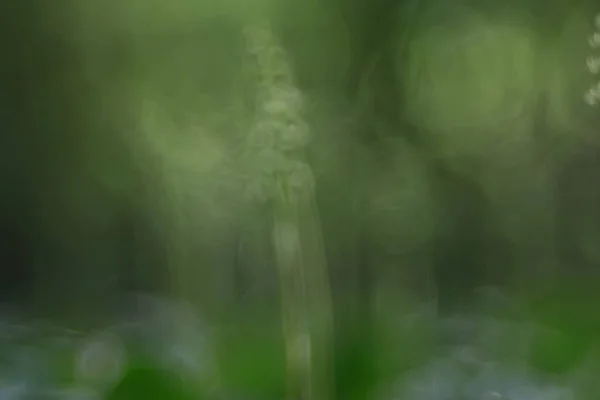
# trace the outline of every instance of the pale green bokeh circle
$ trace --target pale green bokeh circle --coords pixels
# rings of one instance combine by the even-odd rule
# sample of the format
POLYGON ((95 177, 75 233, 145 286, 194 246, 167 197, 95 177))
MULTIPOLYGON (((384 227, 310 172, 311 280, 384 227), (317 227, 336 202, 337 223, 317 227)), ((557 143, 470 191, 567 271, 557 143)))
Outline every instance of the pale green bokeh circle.
POLYGON ((538 95, 535 77, 539 51, 534 33, 526 24, 492 19, 464 9, 457 18, 436 25, 424 23, 410 44, 410 61, 405 73, 400 76, 407 88, 406 111, 409 118, 435 135, 436 144, 446 153, 480 154, 483 150, 497 145, 498 141, 511 143, 525 140, 526 128, 533 115, 532 111, 538 95), (509 126, 510 130, 497 137, 499 128, 509 126))

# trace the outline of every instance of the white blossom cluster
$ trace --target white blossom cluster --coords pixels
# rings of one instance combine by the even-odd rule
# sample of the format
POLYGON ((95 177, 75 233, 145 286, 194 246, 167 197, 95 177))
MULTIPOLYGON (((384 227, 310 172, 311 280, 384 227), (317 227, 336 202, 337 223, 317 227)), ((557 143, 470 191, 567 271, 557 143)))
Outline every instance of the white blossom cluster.
MULTIPOLYGON (((600 49, 600 14, 595 17, 594 24, 596 30, 594 32, 588 39, 589 46, 592 51, 591 55, 587 57, 586 62, 589 72, 595 76, 600 74, 600 54, 597 53, 600 49)), ((596 106, 600 101, 600 81, 596 81, 592 87, 585 93, 584 98, 586 103, 591 106, 596 106)))
POLYGON ((276 39, 271 29, 266 25, 254 25, 245 30, 249 54, 253 57, 257 72, 257 99, 253 125, 250 130, 246 147, 247 173, 251 175, 249 187, 251 198, 265 201, 283 193, 295 192, 300 194, 309 192, 315 184, 310 167, 302 158, 302 153, 309 141, 309 128, 302 116, 303 102, 302 93, 294 84, 292 71, 285 52, 276 39))

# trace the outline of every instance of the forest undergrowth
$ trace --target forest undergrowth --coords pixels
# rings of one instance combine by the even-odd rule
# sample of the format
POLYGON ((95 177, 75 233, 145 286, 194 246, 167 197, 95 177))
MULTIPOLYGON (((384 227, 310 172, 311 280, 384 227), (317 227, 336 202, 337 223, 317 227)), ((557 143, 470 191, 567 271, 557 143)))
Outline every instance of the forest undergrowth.
MULTIPOLYGON (((208 326, 182 303, 149 295, 131 296, 129 311, 100 329, 80 331, 26 317, 15 308, 3 307, 0 322, 1 345, 0 360, 0 400, 31 399, 270 399, 285 399, 283 342, 277 320, 271 323, 239 317, 227 326, 208 326), (186 314, 188 342, 176 333, 174 315, 186 314)), ((486 288, 479 291, 477 304, 462 313, 444 316, 431 315, 432 308, 427 305, 403 316, 387 315, 388 319, 395 320, 394 329, 386 332, 382 323, 374 337, 352 341, 352 347, 338 348, 335 367, 339 369, 336 385, 340 398, 362 400, 561 400, 596 399, 600 392, 600 386, 597 379, 599 350, 588 310, 572 308, 568 316, 555 305, 538 305, 535 315, 530 307, 503 294, 498 289, 486 288)))

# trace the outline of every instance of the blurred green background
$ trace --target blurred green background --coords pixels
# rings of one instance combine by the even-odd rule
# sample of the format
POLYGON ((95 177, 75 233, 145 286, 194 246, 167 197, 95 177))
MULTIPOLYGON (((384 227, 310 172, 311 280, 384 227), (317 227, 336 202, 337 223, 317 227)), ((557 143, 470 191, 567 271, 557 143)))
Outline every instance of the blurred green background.
POLYGON ((540 334, 530 361, 546 371, 564 371, 574 364, 600 333, 600 315, 596 311, 600 256, 600 151, 598 111, 585 105, 582 95, 595 83, 585 64, 597 6, 592 1, 342 0, 236 0, 172 1, 10 0, 0 4, 2 43, 0 110, 0 299, 21 305, 29 314, 84 328, 103 325, 117 313, 127 292, 140 291, 172 295, 191 302, 216 330, 216 348, 221 384, 237 392, 279 399, 286 390, 280 300, 281 291, 271 237, 271 211, 245 192, 244 144, 253 120, 256 79, 242 32, 257 18, 270 21, 294 71, 296 85, 306 98, 303 117, 313 136, 306 154, 316 180, 316 198, 333 301, 335 398, 369 399, 379 386, 427 357, 435 340, 428 317, 472 309, 477 301, 473 291, 482 285, 497 286, 531 307, 527 317, 558 329, 561 337, 540 334), (418 306, 426 308, 424 321, 408 328, 402 319, 418 306))

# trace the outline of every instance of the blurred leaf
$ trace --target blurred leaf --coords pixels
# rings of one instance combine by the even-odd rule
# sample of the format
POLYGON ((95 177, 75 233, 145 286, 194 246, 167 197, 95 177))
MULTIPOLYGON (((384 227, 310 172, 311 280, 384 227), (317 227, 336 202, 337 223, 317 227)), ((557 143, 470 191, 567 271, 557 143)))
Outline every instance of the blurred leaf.
POLYGON ((241 324, 237 323, 227 328, 222 334, 216 348, 217 357, 220 370, 219 375, 223 386, 234 391, 248 395, 269 398, 282 398, 285 393, 285 362, 283 350, 283 343, 280 331, 274 327, 271 331, 255 322, 241 324))
POLYGON ((167 370, 160 369, 149 365, 133 365, 127 372, 123 378, 107 395, 106 400, 197 400, 200 398, 189 388, 184 387, 183 382, 175 375, 167 370))

